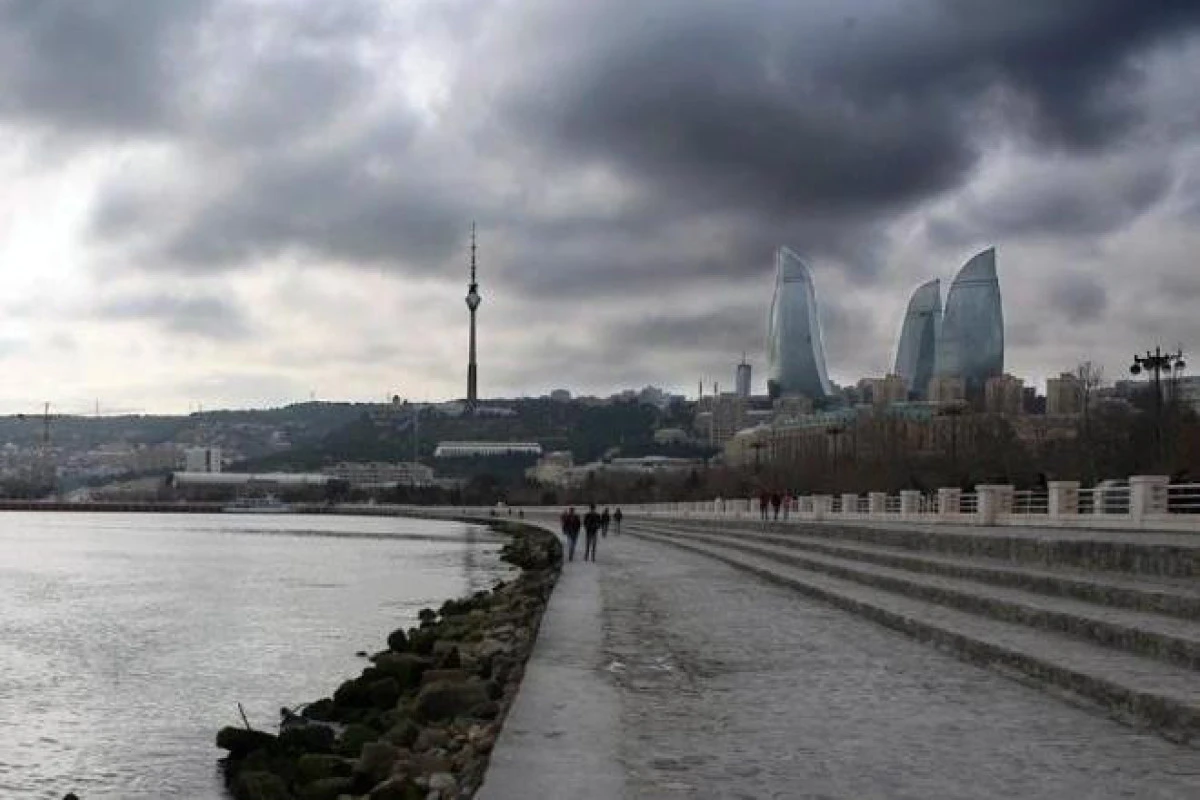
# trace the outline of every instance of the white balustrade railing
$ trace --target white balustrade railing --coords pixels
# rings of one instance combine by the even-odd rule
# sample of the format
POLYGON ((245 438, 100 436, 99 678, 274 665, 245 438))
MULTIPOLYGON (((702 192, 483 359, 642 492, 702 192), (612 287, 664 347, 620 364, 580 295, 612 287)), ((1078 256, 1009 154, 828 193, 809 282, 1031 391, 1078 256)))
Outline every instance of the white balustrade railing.
MULTIPOLYGON (((1093 487, 1082 488, 1074 481, 1050 481, 1045 488, 1015 490, 1011 485, 993 484, 976 486, 973 492, 948 487, 931 492, 799 495, 782 498, 778 512, 771 502, 766 503, 765 518, 771 521, 805 522, 874 521, 1107 528, 1149 528, 1200 532, 1200 483, 1170 484, 1165 476, 1134 476, 1129 479, 1104 481, 1093 487)), ((625 512, 682 517, 736 519, 763 519, 762 499, 739 497, 690 502, 675 502, 625 506, 625 512)))

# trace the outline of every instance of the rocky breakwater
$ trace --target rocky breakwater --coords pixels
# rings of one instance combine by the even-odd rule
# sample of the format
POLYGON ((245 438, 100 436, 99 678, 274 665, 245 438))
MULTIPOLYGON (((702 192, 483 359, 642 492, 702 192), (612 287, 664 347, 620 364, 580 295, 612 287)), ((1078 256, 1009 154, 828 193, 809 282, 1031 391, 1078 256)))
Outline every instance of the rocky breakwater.
POLYGON ((556 537, 533 527, 501 521, 493 527, 511 536, 502 557, 522 570, 516 579, 470 597, 446 602, 439 611, 421 610, 417 627, 396 630, 387 638, 388 648, 370 657, 372 663, 357 677, 346 681, 330 696, 307 705, 298 715, 285 711, 279 734, 227 726, 217 734, 217 746, 229 752, 223 763, 227 783, 236 800, 454 800, 472 797, 481 784, 490 753, 503 720, 514 699, 546 604, 561 569, 561 549, 556 537))

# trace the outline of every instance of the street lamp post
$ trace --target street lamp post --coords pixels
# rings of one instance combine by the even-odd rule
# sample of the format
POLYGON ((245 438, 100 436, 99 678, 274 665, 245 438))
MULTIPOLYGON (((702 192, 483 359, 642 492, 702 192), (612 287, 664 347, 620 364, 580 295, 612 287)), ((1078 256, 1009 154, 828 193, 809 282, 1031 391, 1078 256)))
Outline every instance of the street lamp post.
POLYGON ((1144 357, 1135 355, 1129 372, 1136 376, 1145 371, 1152 374, 1155 424, 1154 429, 1156 448, 1160 462, 1164 456, 1164 439, 1162 427, 1163 417, 1163 400, 1161 379, 1164 371, 1169 378, 1182 372, 1186 367, 1182 350, 1178 348, 1175 353, 1163 353, 1157 345, 1152 354, 1148 349, 1144 357))

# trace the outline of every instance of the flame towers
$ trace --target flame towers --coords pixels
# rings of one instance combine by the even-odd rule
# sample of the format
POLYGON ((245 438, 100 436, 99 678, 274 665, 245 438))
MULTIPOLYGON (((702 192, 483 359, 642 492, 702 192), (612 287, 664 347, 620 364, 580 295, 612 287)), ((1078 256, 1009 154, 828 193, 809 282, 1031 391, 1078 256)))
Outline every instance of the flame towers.
POLYGON ((955 278, 948 293, 936 353, 935 376, 961 378, 968 396, 980 395, 988 378, 1003 374, 1004 360, 1004 331, 1001 295, 997 276, 995 248, 988 248, 969 259, 955 278))
POLYGON ((768 383, 772 394, 802 394, 815 399, 831 395, 818 316, 814 283, 810 269, 797 254, 787 247, 780 247, 776 254, 776 282, 769 315, 767 336, 768 362, 768 383))
POLYGON ((910 396, 924 397, 934 373, 942 320, 940 280, 934 279, 923 284, 914 291, 908 305, 896 354, 894 373, 903 379, 910 396))

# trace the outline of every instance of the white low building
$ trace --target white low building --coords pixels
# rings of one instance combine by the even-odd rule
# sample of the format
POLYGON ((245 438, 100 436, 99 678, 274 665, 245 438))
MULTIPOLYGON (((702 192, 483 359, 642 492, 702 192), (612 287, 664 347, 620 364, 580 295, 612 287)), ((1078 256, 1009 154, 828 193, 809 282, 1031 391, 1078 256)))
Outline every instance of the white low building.
POLYGON ((434 471, 431 467, 415 462, 344 462, 322 469, 322 473, 344 480, 356 487, 375 487, 401 485, 408 486, 431 486, 434 481, 434 471))
POLYGON ((539 443, 525 442, 447 441, 439 443, 434 452, 435 458, 460 458, 506 456, 519 455, 541 457, 543 450, 539 443))

